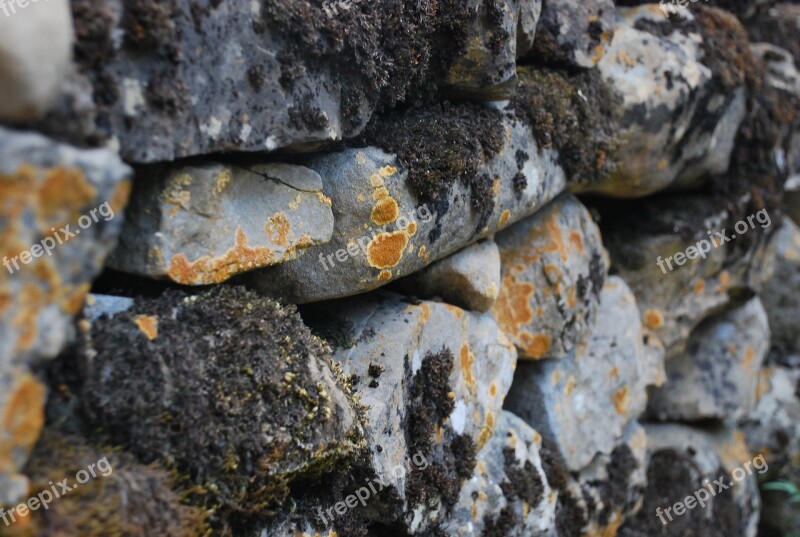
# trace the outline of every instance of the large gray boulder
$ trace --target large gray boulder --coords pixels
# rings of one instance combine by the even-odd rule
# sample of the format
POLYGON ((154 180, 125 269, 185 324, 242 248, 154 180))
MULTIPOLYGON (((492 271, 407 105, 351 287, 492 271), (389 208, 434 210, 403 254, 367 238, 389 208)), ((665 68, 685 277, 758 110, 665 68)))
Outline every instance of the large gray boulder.
POLYGON ((663 351, 652 338, 645 337, 634 295, 621 279, 612 276, 602 291, 599 310, 587 336, 563 359, 519 363, 505 407, 522 418, 552 443, 562 456, 568 471, 578 471, 586 467, 599 454, 609 454, 620 440, 627 425, 644 411, 647 403, 647 387, 664 382, 663 351))
POLYGON ((320 175, 302 166, 279 164, 255 165, 251 167, 205 162, 191 165, 141 168, 119 244, 109 260, 109 266, 120 270, 153 278, 161 278, 185 285, 204 285, 222 282, 240 273, 298 258, 309 246, 329 241, 334 228, 330 199, 323 194, 320 175))
POLYGON ((502 261, 502 285, 499 296, 492 309, 492 313, 500 326, 516 345, 523 359, 562 358, 584 337, 596 315, 608 265, 599 230, 585 207, 573 195, 566 194, 559 197, 534 215, 502 231, 496 235, 502 261))

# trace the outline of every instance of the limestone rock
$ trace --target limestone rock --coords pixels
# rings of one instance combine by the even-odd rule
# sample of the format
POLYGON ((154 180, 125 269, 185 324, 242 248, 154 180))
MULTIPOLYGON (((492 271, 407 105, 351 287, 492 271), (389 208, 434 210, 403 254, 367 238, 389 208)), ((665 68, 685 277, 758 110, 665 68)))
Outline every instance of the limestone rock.
POLYGON ((709 432, 682 425, 645 425, 648 441, 647 487, 642 507, 637 516, 627 521, 617 534, 621 537, 639 537, 643 535, 663 535, 671 537, 682 537, 686 535, 700 535, 712 537, 725 537, 730 536, 755 537, 761 508, 756 478, 759 473, 764 471, 763 460, 748 452, 742 432, 738 430, 718 428, 709 432), (682 514, 676 514, 674 508, 677 502, 685 502, 688 497, 693 497, 682 514), (704 505, 697 503, 702 497, 704 505))
POLYGON ((568 471, 578 471, 584 468, 599 454, 610 454, 621 438, 626 426, 644 411, 647 401, 646 387, 664 382, 663 350, 647 338, 643 332, 635 297, 621 279, 612 276, 602 291, 599 310, 587 336, 565 357, 559 360, 519 363, 505 407, 522 418, 555 445, 565 462, 568 471))
POLYGON ((334 235, 329 243, 311 248, 300 259, 248 274, 244 281, 261 292, 292 303, 304 303, 353 295, 375 289, 395 279, 412 273, 537 211, 566 187, 564 172, 554 161, 554 153, 549 150, 538 151, 530 132, 523 123, 508 119, 501 114, 461 104, 459 109, 433 111, 414 122, 422 132, 409 132, 395 125, 391 131, 407 135, 403 142, 388 139, 392 134, 384 133, 387 146, 404 143, 399 149, 416 155, 415 160, 404 166, 396 156, 373 146, 317 156, 303 163, 322 176, 324 192, 331 198, 334 217, 334 235), (411 145, 417 135, 426 140, 424 149, 411 145), (439 127, 446 131, 441 139, 429 138, 439 127), (518 158, 520 151, 525 152, 526 158, 518 158), (466 142, 462 136, 473 136, 466 142))
POLYGON ((207 162, 188 166, 143 169, 133 194, 119 245, 108 261, 110 266, 123 271, 155 278, 162 278, 186 285, 204 285, 222 282, 239 273, 295 259, 309 246, 328 242, 334 229, 330 199, 324 195, 319 174, 301 166, 278 164, 257 165, 250 167, 207 162))
MULTIPOLYGON (((0 272, 0 364, 10 362, 24 363, 56 356, 73 334, 72 317, 80 311, 93 279, 99 274, 106 256, 116 242, 123 219, 122 212, 130 190, 130 169, 113 154, 104 150, 83 151, 59 144, 38 135, 0 129, 0 241, 4 266, 0 272)), ((25 13, 20 12, 17 17, 25 18, 25 13)))
POLYGON ((650 415, 661 421, 694 422, 709 419, 738 419, 751 410, 755 403, 758 374, 770 345, 770 332, 765 311, 759 299, 755 298, 742 305, 707 319, 692 332, 685 351, 667 358, 665 365, 668 382, 652 394, 648 410, 650 415))
POLYGON ((800 291, 800 228, 787 218, 783 218, 783 225, 779 228, 774 237, 776 252, 774 274, 765 284, 761 296, 766 310, 773 336, 773 344, 782 352, 800 352, 800 331, 798 331, 798 319, 800 319, 800 302, 798 298, 800 291))
POLYGON ((69 0, 52 0, 42 1, 32 0, 23 7, 20 2, 6 2, 0 9, 0 81, 0 121, 11 122, 29 121, 41 115, 49 109, 56 97, 62 79, 68 71, 72 55, 73 34, 69 0))
POLYGON ((404 292, 423 298, 441 297, 444 301, 468 310, 486 312, 492 307, 500 292, 501 274, 501 263, 499 249, 493 240, 485 240, 474 244, 446 258, 436 262, 397 283, 404 292))
POLYGON ((501 528, 507 528, 505 535, 523 537, 541 537, 554 535, 557 493, 551 489, 543 470, 540 453, 543 438, 519 418, 505 410, 499 417, 494 434, 487 444, 478 454, 475 474, 464 484, 451 516, 443 526, 444 534, 454 536, 486 535, 501 528))
POLYGON ((607 261, 599 231, 585 207, 571 195, 566 194, 559 197, 534 215, 497 234, 496 240, 500 248, 503 270, 500 294, 491 312, 500 326, 516 345, 523 359, 561 358, 573 349, 575 343, 583 338, 596 314, 607 272, 607 261))
POLYGON ((477 454, 491 439, 502 413, 503 400, 511 384, 516 360, 515 349, 489 315, 477 315, 443 303, 413 301, 394 295, 377 293, 365 298, 336 302, 337 320, 331 325, 330 304, 318 307, 315 318, 325 322, 329 340, 338 342, 334 354, 345 374, 353 376, 353 387, 361 403, 367 407, 366 428, 368 452, 360 461, 363 471, 388 483, 383 495, 371 498, 367 515, 374 521, 395 526, 413 534, 426 532, 444 521, 449 511, 458 500, 462 483, 473 475, 477 454), (424 459, 427 464, 412 465, 415 457, 424 459))
POLYGON ((615 9, 613 0, 590 0, 579 2, 571 0, 544 0, 538 31, 530 57, 535 61, 581 68, 592 68, 602 58, 613 35, 614 27, 615 9))
POLYGON ((620 127, 620 144, 613 156, 618 167, 606 182, 584 186, 581 190, 623 197, 643 196, 668 187, 695 187, 709 175, 727 171, 737 129, 745 115, 745 76, 741 66, 753 63, 747 44, 745 32, 733 17, 720 11, 681 9, 687 23, 679 25, 667 20, 655 5, 618 9, 613 38, 597 67, 606 79, 623 97, 623 115, 620 127), (731 41, 741 47, 731 50, 728 58, 712 47, 721 37, 723 27, 733 27, 731 41))

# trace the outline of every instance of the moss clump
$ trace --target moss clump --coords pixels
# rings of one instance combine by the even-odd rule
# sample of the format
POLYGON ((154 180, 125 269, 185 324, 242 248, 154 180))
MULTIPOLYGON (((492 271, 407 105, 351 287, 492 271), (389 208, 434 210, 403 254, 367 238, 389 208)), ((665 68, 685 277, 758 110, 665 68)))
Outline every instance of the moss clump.
POLYGON ((46 430, 29 460, 25 471, 31 480, 33 495, 53 490, 52 484, 69 477, 68 485, 72 490, 67 494, 59 484, 54 487, 59 496, 50 503, 48 509, 38 508, 24 523, 0 524, 0 537, 70 536, 91 537, 136 537, 156 534, 168 537, 196 537, 208 534, 206 520, 209 514, 199 508, 185 505, 176 489, 176 483, 167 471, 155 465, 141 465, 131 454, 106 446, 91 445, 81 437, 46 430), (82 471, 95 473, 95 477, 82 484, 78 482, 77 473, 82 471), (94 463, 90 471, 86 468, 94 463))
POLYGON ((172 290, 157 298, 138 298, 131 310, 92 323, 91 363, 85 370, 81 392, 84 412, 93 426, 100 427, 114 442, 124 445, 145 462, 165 461, 190 478, 213 503, 233 512, 258 513, 285 498, 291 479, 322 474, 339 465, 345 466, 355 450, 362 448, 362 430, 355 416, 355 403, 341 380, 341 371, 332 364, 329 348, 307 330, 293 307, 285 307, 240 288, 220 287, 196 296, 172 290))
POLYGON ((558 71, 525 67, 517 70, 519 80, 516 97, 511 101, 518 116, 527 120, 540 147, 557 150, 568 179, 574 184, 585 185, 601 182, 611 174, 615 166, 613 156, 619 144, 617 137, 621 115, 621 98, 602 78, 596 70, 570 74, 558 71))

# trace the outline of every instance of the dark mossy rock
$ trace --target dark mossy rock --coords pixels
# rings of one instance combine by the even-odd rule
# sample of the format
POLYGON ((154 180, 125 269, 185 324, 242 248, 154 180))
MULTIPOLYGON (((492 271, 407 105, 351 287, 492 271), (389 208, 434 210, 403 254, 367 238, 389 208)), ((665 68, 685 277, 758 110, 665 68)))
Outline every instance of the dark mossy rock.
POLYGON ((285 307, 240 288, 220 287, 195 296, 172 290, 157 298, 137 299, 128 311, 92 321, 90 346, 83 364, 81 393, 84 412, 92 425, 100 428, 114 442, 126 446, 144 462, 161 461, 185 474, 216 504, 234 512, 258 513, 283 500, 293 479, 318 476, 345 467, 362 444, 362 428, 357 404, 346 386, 325 342, 310 334, 293 307, 285 307))
POLYGON ((186 504, 171 473, 157 465, 142 465, 132 454, 107 446, 93 445, 78 436, 47 430, 40 440, 27 465, 26 472, 31 481, 31 498, 39 499, 38 508, 24 519, 14 512, 14 518, 7 514, 10 525, 0 524, 0 537, 138 537, 157 534, 166 537, 197 537, 208 534, 207 520, 210 512, 186 504), (62 479, 68 479, 69 493, 61 485, 62 479), (41 502, 47 502, 46 510, 41 502))

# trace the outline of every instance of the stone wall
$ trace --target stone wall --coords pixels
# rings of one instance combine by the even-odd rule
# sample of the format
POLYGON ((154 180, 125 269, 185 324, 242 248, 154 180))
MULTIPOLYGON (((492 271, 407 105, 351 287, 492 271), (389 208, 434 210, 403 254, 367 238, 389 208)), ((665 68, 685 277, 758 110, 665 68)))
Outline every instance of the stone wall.
POLYGON ((785 493, 759 488, 767 482, 800 479, 800 3, 718 1, 648 4, 632 0, 197 0, 19 0, 0 4, 0 502, 0 536, 561 536, 787 536, 800 528, 785 493))

